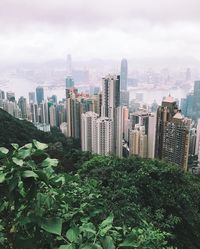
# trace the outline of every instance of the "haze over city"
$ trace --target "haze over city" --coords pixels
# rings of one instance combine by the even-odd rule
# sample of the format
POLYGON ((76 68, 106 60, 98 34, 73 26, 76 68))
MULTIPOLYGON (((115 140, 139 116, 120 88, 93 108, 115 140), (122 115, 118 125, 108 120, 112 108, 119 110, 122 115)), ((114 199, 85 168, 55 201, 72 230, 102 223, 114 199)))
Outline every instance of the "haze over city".
POLYGON ((168 65, 177 63, 189 66, 199 64, 200 54, 200 46, 199 48, 200 36, 199 30, 200 18, 199 14, 200 2, 197 0, 175 0, 165 0, 161 1, 157 0, 142 0, 138 1, 124 0, 104 0, 100 1, 88 0, 61 0, 57 1, 51 0, 37 0, 33 1, 19 0, 1 0, 0 5, 0 46, 1 56, 0 61, 2 65, 17 63, 39 63, 63 58, 70 52, 79 61, 85 61, 97 58, 105 60, 119 60, 124 57, 128 59, 135 65, 142 63, 149 65, 160 64, 168 65))

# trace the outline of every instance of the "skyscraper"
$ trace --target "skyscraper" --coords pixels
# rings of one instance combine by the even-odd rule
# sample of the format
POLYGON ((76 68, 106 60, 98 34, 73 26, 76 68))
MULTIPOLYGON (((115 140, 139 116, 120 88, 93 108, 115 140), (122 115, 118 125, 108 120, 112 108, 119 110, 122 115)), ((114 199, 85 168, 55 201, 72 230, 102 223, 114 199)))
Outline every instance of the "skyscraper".
POLYGON ((5 98, 5 92, 1 90, 0 91, 0 100, 6 99, 5 98))
POLYGON ((200 81, 195 81, 194 84, 194 90, 193 105, 193 119, 196 120, 200 118, 200 81))
POLYGON ((149 158, 153 159, 155 155, 155 145, 156 129, 156 114, 152 114, 149 116, 148 129, 148 158, 149 158))
POLYGON ((72 61, 71 56, 69 53, 67 56, 67 76, 72 76, 72 61))
POLYGON ((198 119, 196 131, 196 142, 195 151, 195 155, 199 156, 198 157, 199 162, 200 160, 200 119, 198 119))
POLYGON ((120 93, 120 104, 121 106, 125 106, 129 107, 129 92, 124 90, 121 90, 120 93))
POLYGON ((95 121, 94 122, 93 131, 94 129, 93 137, 94 135, 93 152, 95 153, 103 155, 109 155, 114 153, 113 142, 114 129, 113 128, 113 120, 110 119, 106 117, 102 117, 100 118, 99 118, 95 121))
POLYGON ((121 68, 120 79, 120 83, 121 87, 120 90, 128 91, 127 90, 127 85, 128 69, 128 64, 126 59, 122 59, 121 62, 121 68))
POLYGON ((35 92, 29 92, 29 103, 35 103, 35 92))
POLYGON ((118 107, 116 110, 116 128, 115 135, 114 137, 116 138, 114 142, 115 144, 116 151, 116 155, 119 157, 122 157, 123 155, 123 140, 125 136, 127 131, 125 131, 129 128, 127 127, 128 117, 128 108, 126 107, 118 107))
POLYGON ((36 97, 38 105, 41 104, 44 99, 44 91, 43 87, 40 87, 40 86, 36 88, 36 97))
POLYGON ((68 98, 67 99, 67 116, 68 132, 68 136, 71 137, 79 139, 81 138, 81 118, 80 107, 80 103, 77 98, 70 97, 68 98))
POLYGON ((49 112, 48 103, 45 101, 43 101, 40 105, 40 122, 44 124, 49 124, 49 112))
POLYGON ((130 155, 137 155, 143 158, 146 158, 148 154, 148 150, 147 135, 145 133, 145 127, 140 125, 141 124, 136 124, 135 127, 135 129, 130 132, 129 152, 130 155))
POLYGON ((115 109, 116 108, 120 105, 120 76, 113 76, 109 75, 105 78, 103 78, 102 93, 102 116, 105 117, 109 117, 110 119, 114 119, 115 109))
POLYGON ((57 118, 56 107, 53 105, 51 105, 49 109, 50 124, 51 127, 56 127, 58 125, 57 122, 57 118))
POLYGON ((184 118, 182 114, 178 111, 172 118, 172 120, 168 121, 165 127, 163 135, 162 157, 162 160, 179 165, 182 169, 186 171, 188 166, 189 145, 190 143, 190 130, 191 120, 184 118))
POLYGON ((157 116, 156 135, 155 156, 157 158, 162 159, 163 155, 163 143, 164 133, 167 123, 171 121, 173 117, 176 113, 178 110, 177 104, 175 99, 169 95, 169 96, 163 99, 162 104, 158 109, 157 112, 157 116))
POLYGON ((20 97, 18 101, 18 105, 21 111, 21 118, 23 119, 27 119, 28 117, 27 107, 27 103, 26 98, 22 97, 20 97))
POLYGON ((38 123, 39 121, 39 116, 38 105, 33 103, 30 103, 30 107, 31 117, 31 121, 34 123, 38 123))
POLYGON ((66 79, 66 89, 69 89, 74 87, 74 81, 71 76, 68 76, 66 79))
POLYGON ((96 145, 96 137, 94 133, 94 132, 96 133, 94 126, 96 121, 98 117, 98 116, 96 113, 92 112, 85 112, 87 113, 82 113, 81 118, 81 143, 82 151, 88 151, 92 152, 92 146, 95 142, 96 145))

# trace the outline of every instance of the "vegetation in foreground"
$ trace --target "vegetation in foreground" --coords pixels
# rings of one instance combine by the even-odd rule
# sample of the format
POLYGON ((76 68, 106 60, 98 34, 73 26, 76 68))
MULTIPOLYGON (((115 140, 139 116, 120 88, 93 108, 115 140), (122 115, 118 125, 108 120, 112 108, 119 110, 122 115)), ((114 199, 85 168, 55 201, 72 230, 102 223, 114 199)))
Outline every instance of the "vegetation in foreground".
POLYGON ((198 177, 183 172, 175 166, 154 160, 146 160, 135 157, 120 159, 113 157, 94 156, 89 153, 81 153, 79 142, 70 138, 66 139, 56 128, 50 133, 39 132, 30 122, 17 120, 5 112, 0 110, 0 174, 0 248, 8 248, 25 249, 29 248, 78 249, 101 249, 128 248, 151 249, 157 248, 200 249, 200 182, 198 177))
POLYGON ((58 165, 58 160, 50 158, 47 153, 48 145, 35 141, 20 148, 17 144, 12 144, 13 150, 8 151, 5 147, 0 147, 0 197, 1 201, 0 210, 0 243, 4 249, 11 248, 24 249, 28 248, 89 249, 101 249, 128 248, 151 249, 169 248, 198 249, 200 244, 199 227, 199 204, 200 185, 198 179, 182 172, 177 168, 157 161, 143 160, 138 158, 118 159, 111 157, 94 156, 91 160, 85 162, 76 173, 54 172, 58 165))
POLYGON ((58 159, 51 159, 45 151, 48 145, 35 141, 20 148, 17 144, 12 144, 14 149, 11 153, 4 147, 0 148, 1 161, 0 162, 0 194, 1 198, 0 217, 0 243, 3 248, 15 248, 19 249, 36 248, 45 248, 74 249, 78 248, 87 249, 95 249, 134 248, 168 248, 166 239, 168 234, 158 229, 154 225, 143 220, 140 221, 141 224, 132 228, 124 223, 119 226, 115 224, 113 212, 107 212, 102 201, 101 191, 98 190, 98 183, 95 179, 87 180, 81 179, 79 175, 59 174, 55 174, 54 169, 58 163, 58 159))

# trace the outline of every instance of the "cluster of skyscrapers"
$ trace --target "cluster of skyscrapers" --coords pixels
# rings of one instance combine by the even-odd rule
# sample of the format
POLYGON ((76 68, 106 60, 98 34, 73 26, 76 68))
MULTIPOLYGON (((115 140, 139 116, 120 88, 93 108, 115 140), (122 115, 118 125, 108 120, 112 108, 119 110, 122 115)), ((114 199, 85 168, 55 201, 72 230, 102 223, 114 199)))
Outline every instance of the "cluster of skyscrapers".
POLYGON ((181 101, 182 113, 179 108, 176 100, 170 95, 164 98, 160 106, 154 105, 153 112, 146 108, 137 107, 135 111, 129 108, 129 93, 127 89, 128 66, 126 58, 121 61, 121 71, 120 75, 108 75, 102 79, 102 90, 92 95, 78 92, 74 85, 74 81, 71 74, 71 67, 70 58, 68 58, 68 70, 66 80, 66 89, 65 93, 66 97, 61 101, 57 102, 57 97, 54 95, 46 100, 44 98, 44 89, 41 87, 37 87, 36 92, 29 92, 29 104, 23 96, 16 102, 14 93, 10 92, 6 94, 0 90, 0 107, 8 112, 15 117, 29 120, 35 124, 38 128, 45 131, 49 131, 51 127, 59 127, 66 137, 72 137, 81 141, 81 146, 83 151, 89 151, 96 154, 107 155, 114 155, 121 157, 131 155, 137 155, 144 158, 155 158, 179 165, 184 170, 188 170, 188 157, 197 155, 200 160, 200 119, 200 81, 195 81, 194 92, 181 101))

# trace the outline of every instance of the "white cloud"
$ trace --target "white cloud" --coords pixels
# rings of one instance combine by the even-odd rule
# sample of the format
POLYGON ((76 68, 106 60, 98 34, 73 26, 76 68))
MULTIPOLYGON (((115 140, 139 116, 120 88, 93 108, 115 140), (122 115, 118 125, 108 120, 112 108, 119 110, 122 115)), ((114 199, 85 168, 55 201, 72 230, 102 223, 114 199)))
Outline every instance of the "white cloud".
POLYGON ((30 61, 45 60, 64 57, 66 53, 70 53, 81 59, 98 57, 103 58, 111 58, 116 59, 120 57, 134 58, 147 57, 151 58, 156 57, 164 57, 177 56, 175 57, 190 56, 200 59, 200 50, 199 46, 200 38, 199 28, 200 20, 199 10, 200 4, 199 0, 142 0, 138 1, 130 0, 103 0, 99 1, 93 0, 36 0, 32 1, 22 0, 0 0, 0 39, 1 61, 30 61))

